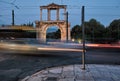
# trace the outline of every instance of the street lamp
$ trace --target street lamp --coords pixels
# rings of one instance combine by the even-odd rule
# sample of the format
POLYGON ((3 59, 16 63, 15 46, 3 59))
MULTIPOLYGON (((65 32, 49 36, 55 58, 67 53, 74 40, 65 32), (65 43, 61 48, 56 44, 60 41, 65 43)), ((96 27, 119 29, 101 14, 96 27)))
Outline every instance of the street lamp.
POLYGON ((68 43, 68 12, 66 12, 66 40, 68 43))
POLYGON ((83 65, 82 69, 85 70, 86 69, 85 66, 85 33, 84 20, 84 6, 82 6, 82 20, 81 18, 82 24, 82 34, 83 46, 82 59, 82 63, 83 65))
MULTIPOLYGON (((14 20, 14 10, 12 10, 12 25, 13 27, 15 23, 14 20)), ((13 3, 9 3, 12 5, 17 9, 19 9, 19 7, 13 3)))
POLYGON ((119 41, 119 33, 120 21, 118 24, 118 43, 119 41))
POLYGON ((94 27, 92 27, 92 41, 94 44, 94 27))

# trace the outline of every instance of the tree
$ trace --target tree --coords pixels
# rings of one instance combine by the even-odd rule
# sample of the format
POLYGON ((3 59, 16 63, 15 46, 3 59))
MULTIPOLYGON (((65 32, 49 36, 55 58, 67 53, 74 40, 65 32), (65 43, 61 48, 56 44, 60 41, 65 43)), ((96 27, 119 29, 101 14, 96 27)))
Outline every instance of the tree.
POLYGON ((108 37, 109 37, 116 40, 120 40, 120 19, 115 19, 117 20, 113 20, 107 28, 107 30, 108 32, 107 31, 108 37))
POLYGON ((60 39, 61 37, 61 32, 59 28, 55 33, 55 37, 56 39, 60 39))
POLYGON ((61 33, 59 28, 57 31, 53 32, 47 33, 47 38, 56 39, 60 39, 61 37, 61 33))
POLYGON ((21 26, 26 26, 33 27, 33 21, 32 23, 30 22, 26 24, 22 24, 21 26))
MULTIPOLYGON (((105 36, 105 29, 104 25, 101 24, 101 23, 94 19, 92 19, 87 22, 85 22, 85 34, 86 40, 88 40, 94 42, 98 42, 102 40, 105 36)), ((81 38, 82 38, 82 27, 78 25, 77 25, 73 27, 71 31, 71 37, 76 39, 81 38)))
POLYGON ((85 22, 85 30, 86 38, 91 41, 94 42, 98 42, 102 40, 105 36, 105 29, 104 25, 101 24, 101 23, 94 19, 92 19, 87 22, 85 22))
POLYGON ((72 28, 71 33, 71 37, 75 39, 83 38, 82 37, 82 27, 80 25, 76 25, 72 28))

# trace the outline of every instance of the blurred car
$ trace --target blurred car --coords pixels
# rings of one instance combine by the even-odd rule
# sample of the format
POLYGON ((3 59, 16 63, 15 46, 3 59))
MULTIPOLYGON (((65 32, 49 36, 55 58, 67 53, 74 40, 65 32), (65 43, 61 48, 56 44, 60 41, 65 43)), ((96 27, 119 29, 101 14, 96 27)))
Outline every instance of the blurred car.
POLYGON ((16 43, 14 40, 14 42, 8 41, 10 42, 6 41, 8 42, 2 42, 4 41, 0 42, 0 50, 7 50, 20 51, 33 51, 37 50, 37 47, 33 45, 27 44, 23 42, 18 41, 20 42, 17 41, 16 43))

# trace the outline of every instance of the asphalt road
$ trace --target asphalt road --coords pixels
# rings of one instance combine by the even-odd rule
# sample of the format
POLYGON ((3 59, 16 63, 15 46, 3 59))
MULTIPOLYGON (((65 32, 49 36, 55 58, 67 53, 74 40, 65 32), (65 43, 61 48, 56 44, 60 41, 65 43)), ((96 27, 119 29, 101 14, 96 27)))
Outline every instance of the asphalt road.
MULTIPOLYGON (((26 53, 22 53, 22 54, 18 52, 19 53, 5 53, 1 52, 4 50, 1 50, 0 53, 0 81, 17 81, 23 78, 36 72, 46 68, 57 66, 67 65, 72 64, 81 64, 81 57, 82 53, 80 52, 59 52, 55 51, 51 52, 47 51, 40 51, 36 53, 34 53, 34 52, 30 54, 26 53)), ((120 49, 108 48, 95 48, 89 47, 91 48, 87 48, 86 57, 86 63, 89 64, 120 64, 120 49)))

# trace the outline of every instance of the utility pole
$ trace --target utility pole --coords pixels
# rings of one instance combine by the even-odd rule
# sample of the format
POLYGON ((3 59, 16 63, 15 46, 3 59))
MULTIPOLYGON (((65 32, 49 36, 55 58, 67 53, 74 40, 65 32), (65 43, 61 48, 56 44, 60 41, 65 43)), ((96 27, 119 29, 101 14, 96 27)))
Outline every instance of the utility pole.
MULTIPOLYGON (((16 0, 15 0, 11 3, 4 1, 0 1, 1 2, 12 5, 18 9, 20 8, 18 6, 14 4, 16 0)), ((12 25, 13 27, 15 23, 14 22, 14 10, 12 10, 12 25)))
POLYGON ((95 39, 94 38, 94 27, 92 27, 92 40, 93 44, 95 39))
POLYGON ((84 20, 84 6, 82 6, 82 17, 81 22, 82 20, 82 34, 83 46, 82 58, 82 62, 83 66, 82 69, 85 70, 85 33, 84 20))
POLYGON ((12 26, 14 26, 14 10, 12 10, 12 26))
POLYGON ((120 29, 119 31, 120 23, 119 21, 118 26, 118 43, 120 39, 119 38, 119 33, 120 29))
POLYGON ((68 42, 68 12, 66 12, 66 42, 68 42))

